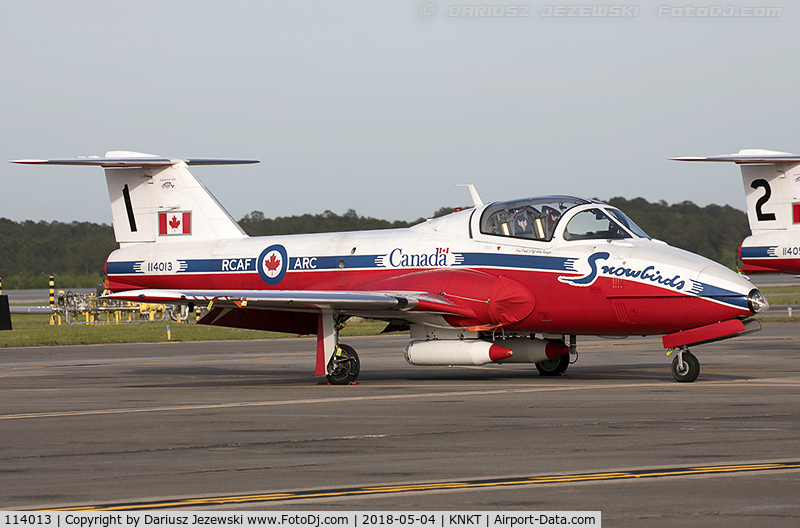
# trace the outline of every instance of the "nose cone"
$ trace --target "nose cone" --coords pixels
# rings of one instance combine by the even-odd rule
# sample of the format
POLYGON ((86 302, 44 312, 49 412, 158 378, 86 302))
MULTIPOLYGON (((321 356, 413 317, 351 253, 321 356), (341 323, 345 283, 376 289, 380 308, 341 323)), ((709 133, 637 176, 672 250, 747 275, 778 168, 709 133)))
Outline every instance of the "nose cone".
POLYGON ((768 307, 768 302, 762 293, 744 276, 740 275, 721 265, 714 263, 703 268, 695 281, 693 294, 714 300, 720 303, 739 308, 744 311, 749 312, 743 315, 751 315, 764 310, 768 307))
POLYGON ((769 304, 765 296, 759 290, 754 288, 749 292, 748 297, 748 305, 752 313, 754 314, 768 310, 769 304))

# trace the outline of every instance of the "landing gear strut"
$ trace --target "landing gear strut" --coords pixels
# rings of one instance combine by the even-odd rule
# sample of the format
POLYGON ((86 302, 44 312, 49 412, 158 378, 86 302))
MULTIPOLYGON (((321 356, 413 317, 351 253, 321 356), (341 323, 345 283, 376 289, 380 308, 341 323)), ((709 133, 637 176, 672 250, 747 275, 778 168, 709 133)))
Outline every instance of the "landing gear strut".
POLYGON ((351 346, 340 343, 334 352, 328 365, 326 378, 331 385, 346 385, 355 382, 360 370, 360 361, 356 352, 351 346))
POLYGON ((699 362, 695 356, 685 346, 679 348, 675 357, 672 362, 671 371, 676 381, 683 382, 692 382, 696 380, 699 374, 700 370, 699 362))

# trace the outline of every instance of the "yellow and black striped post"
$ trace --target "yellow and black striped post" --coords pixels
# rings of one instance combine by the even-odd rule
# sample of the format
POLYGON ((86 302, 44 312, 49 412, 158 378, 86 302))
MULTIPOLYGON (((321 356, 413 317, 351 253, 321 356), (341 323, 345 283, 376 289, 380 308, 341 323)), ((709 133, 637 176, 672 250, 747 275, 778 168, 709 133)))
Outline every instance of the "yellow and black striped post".
POLYGON ((54 287, 55 285, 54 276, 51 275, 49 278, 49 305, 51 309, 50 321, 49 325, 55 325, 55 321, 54 312, 55 308, 54 287))

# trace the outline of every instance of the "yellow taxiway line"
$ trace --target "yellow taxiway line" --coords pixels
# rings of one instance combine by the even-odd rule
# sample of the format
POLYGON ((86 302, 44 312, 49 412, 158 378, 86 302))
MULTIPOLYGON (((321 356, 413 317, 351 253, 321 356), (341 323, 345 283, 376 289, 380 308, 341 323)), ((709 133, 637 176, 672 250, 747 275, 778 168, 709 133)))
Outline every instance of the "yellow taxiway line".
POLYGON ((124 503, 60 508, 49 511, 107 511, 124 510, 128 511, 173 508, 188 508, 202 506, 264 502, 291 501, 305 499, 348 497, 415 492, 421 492, 514 486, 523 486, 635 479, 672 478, 676 477, 754 472, 800 470, 800 461, 787 462, 695 467, 660 468, 635 470, 631 471, 565 475, 552 475, 479 479, 469 479, 453 482, 412 483, 396 485, 322 489, 291 492, 282 492, 233 496, 204 497, 136 503, 124 503))

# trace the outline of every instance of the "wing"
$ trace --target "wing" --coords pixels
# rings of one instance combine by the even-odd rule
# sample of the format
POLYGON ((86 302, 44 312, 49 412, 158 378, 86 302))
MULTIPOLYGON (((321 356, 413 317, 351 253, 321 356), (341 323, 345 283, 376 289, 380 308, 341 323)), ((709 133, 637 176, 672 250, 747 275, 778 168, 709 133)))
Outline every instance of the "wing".
POLYGON ((103 296, 103 298, 139 302, 174 304, 207 304, 214 307, 239 309, 318 313, 322 308, 349 315, 356 315, 369 318, 391 318, 402 319, 405 312, 432 313, 441 315, 474 316, 473 312, 442 297, 422 292, 317 291, 257 290, 197 290, 143 289, 114 293, 103 296))

